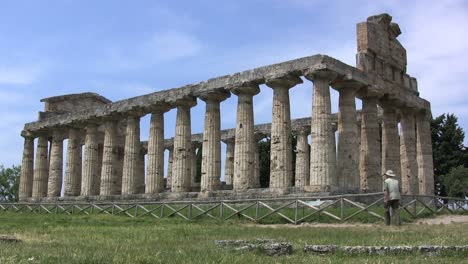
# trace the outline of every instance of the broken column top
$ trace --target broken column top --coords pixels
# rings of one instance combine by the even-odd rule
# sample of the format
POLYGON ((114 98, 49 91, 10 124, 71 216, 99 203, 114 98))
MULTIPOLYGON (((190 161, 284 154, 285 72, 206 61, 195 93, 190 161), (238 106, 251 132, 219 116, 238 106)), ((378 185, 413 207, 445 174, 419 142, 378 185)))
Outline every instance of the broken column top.
POLYGON ((45 112, 70 112, 78 110, 82 110, 87 108, 91 108, 94 106, 101 106, 105 104, 111 103, 112 101, 96 93, 88 92, 83 93, 71 94, 50 97, 41 99, 40 101, 45 103, 45 112))

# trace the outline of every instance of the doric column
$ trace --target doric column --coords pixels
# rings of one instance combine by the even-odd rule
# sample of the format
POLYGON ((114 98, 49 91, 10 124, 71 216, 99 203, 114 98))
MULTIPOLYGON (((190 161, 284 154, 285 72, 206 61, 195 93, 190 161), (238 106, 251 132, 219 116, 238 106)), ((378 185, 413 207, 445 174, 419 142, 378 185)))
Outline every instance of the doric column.
POLYGON ((173 160, 172 171, 172 192, 191 192, 191 158, 192 154, 191 133, 191 119, 190 108, 196 105, 196 98, 188 98, 184 100, 180 100, 176 102, 177 108, 176 127, 175 131, 173 160))
POLYGON ((232 138, 230 139, 226 139, 222 141, 226 144, 225 169, 225 173, 224 180, 226 185, 232 185, 233 183, 234 163, 234 156, 235 140, 236 139, 232 138))
POLYGON ((141 147, 140 148, 140 152, 138 156, 138 161, 137 166, 138 164, 137 182, 136 187, 137 185, 136 193, 141 194, 145 193, 146 186, 145 185, 145 167, 146 159, 145 157, 147 153, 146 150, 141 147))
POLYGON ((70 128, 69 131, 67 150, 67 155, 65 175, 64 182, 64 196, 79 196, 81 190, 82 162, 82 158, 81 137, 82 131, 76 128, 70 128))
POLYGON ((338 124, 338 144, 337 167, 337 172, 338 186, 344 190, 354 192, 358 192, 360 187, 359 166, 359 150, 357 130, 357 123, 355 97, 357 88, 343 84, 343 87, 339 89, 339 101, 338 124))
POLYGON ((99 153, 98 130, 98 126, 95 124, 88 124, 86 127, 86 131, 84 151, 83 171, 81 189, 81 196, 98 195, 94 186, 98 183, 98 179, 102 175, 98 174, 100 165, 99 162, 99 153))
POLYGON ((273 89, 273 102, 271 130, 270 159, 270 188, 277 188, 282 191, 286 191, 288 187, 292 187, 292 144, 291 123, 290 110, 289 89, 302 82, 302 81, 299 77, 292 75, 288 75, 277 78, 267 79, 265 84, 273 89))
POLYGON ((434 195, 434 181, 433 158, 432 150, 431 133, 430 122, 432 118, 430 110, 430 106, 428 106, 427 110, 419 112, 416 117, 417 123, 417 155, 418 167, 419 189, 419 194, 424 195, 434 195))
MULTIPOLYGON (((196 186, 197 180, 196 182, 197 170, 197 149, 199 148, 200 144, 197 142, 192 142, 191 153, 191 189, 196 186)), ((199 149, 198 151, 200 151, 199 149)))
POLYGON ((380 136, 377 109, 377 97, 362 97, 361 124, 361 129, 360 160, 360 190, 363 192, 378 192, 382 191, 382 180, 380 164, 380 136))
POLYGON ((230 97, 230 92, 223 90, 202 94, 199 98, 206 102, 205 120, 203 136, 202 155, 201 180, 201 191, 211 191, 220 189, 221 166, 221 131, 220 133, 221 126, 220 103, 229 97, 230 97))
POLYGON ((419 191, 418 186, 418 167, 416 153, 416 144, 415 123, 414 112, 410 109, 403 109, 401 113, 400 121, 401 129, 400 144, 401 166, 402 192, 405 194, 418 194, 419 191))
POLYGON ((97 172, 97 176, 95 180, 95 184, 93 186, 93 192, 95 195, 99 195, 100 193, 101 179, 102 173, 103 153, 103 137, 101 133, 100 138, 100 142, 98 145, 98 159, 97 163, 98 165, 97 172))
POLYGON ((117 121, 110 120, 105 122, 105 133, 104 138, 103 153, 101 174, 101 178, 100 195, 115 195, 120 194, 121 183, 121 179, 119 179, 119 175, 122 175, 118 172, 119 168, 118 164, 119 154, 119 147, 117 133, 117 121))
POLYGON ((38 138, 36 155, 35 162, 33 181, 32 198, 41 198, 47 196, 48 174, 49 169, 48 154, 48 139, 46 135, 40 135, 38 138))
POLYGON ((245 190, 252 187, 250 177, 253 177, 255 165, 254 160, 255 156, 254 127, 253 96, 261 92, 257 84, 249 83, 239 87, 234 88, 230 91, 238 96, 236 133, 235 138, 234 164, 233 187, 234 190, 245 190))
POLYGON ((309 165, 310 161, 309 155, 310 153, 308 141, 308 136, 310 133, 310 127, 302 127, 298 129, 297 134, 296 154, 295 175, 295 187, 303 187, 309 185, 310 169, 309 165))
POLYGON ((20 178, 19 191, 19 199, 28 198, 32 197, 33 182, 34 168, 34 136, 26 131, 22 131, 22 135, 24 138, 24 145, 22 162, 20 178))
POLYGON ((125 139, 124 158, 123 168, 122 189, 122 194, 136 194, 141 187, 141 181, 140 177, 144 179, 144 175, 140 175, 139 166, 140 166, 139 162, 141 149, 140 136, 140 116, 131 114, 127 118, 126 135, 125 139))
POLYGON ((145 193, 158 193, 164 191, 164 113, 170 109, 165 107, 161 108, 154 109, 151 116, 149 136, 148 145, 147 161, 148 161, 147 167, 146 188, 145 193))
POLYGON ((50 165, 49 171, 48 184, 48 192, 47 197, 59 197, 61 192, 62 187, 63 167, 63 146, 64 132, 60 130, 54 130, 52 134, 52 140, 49 165, 50 165))
POLYGON ((172 178, 173 158, 173 146, 169 146, 165 148, 167 148, 169 152, 168 159, 167 175, 166 180, 166 189, 172 190, 172 178))
POLYGON ((398 122, 396 110, 396 106, 394 102, 387 100, 381 100, 379 105, 383 108, 382 125, 382 155, 381 174, 383 174, 388 170, 392 170, 396 175, 401 184, 401 171, 399 135, 398 132, 398 122))
POLYGON ((335 137, 332 124, 331 106, 329 82, 335 76, 327 72, 322 73, 318 72, 312 72, 305 75, 306 78, 313 81, 313 96, 312 109, 311 132, 310 176, 310 186, 313 191, 329 191, 332 186, 336 185, 336 152, 335 137))
POLYGON ((253 136, 255 137, 254 146, 254 174, 252 178, 251 177, 252 182, 251 184, 252 188, 259 188, 261 187, 260 182, 260 156, 258 146, 258 142, 264 138, 266 136, 263 134, 257 133, 253 136))

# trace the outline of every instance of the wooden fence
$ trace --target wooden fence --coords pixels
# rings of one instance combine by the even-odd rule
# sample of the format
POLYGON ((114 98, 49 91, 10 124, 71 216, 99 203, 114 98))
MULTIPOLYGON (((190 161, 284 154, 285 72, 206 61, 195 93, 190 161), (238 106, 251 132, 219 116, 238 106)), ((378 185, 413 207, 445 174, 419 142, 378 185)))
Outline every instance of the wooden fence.
MULTIPOLYGON (((358 220, 380 221, 384 219, 383 200, 383 193, 373 193, 369 194, 353 194, 347 195, 293 198, 263 199, 228 200, 216 201, 156 201, 152 202, 138 201, 127 202, 123 201, 107 202, 70 202, 40 203, 0 203, 0 213, 6 212, 25 213, 48 214, 88 215, 95 214, 120 215, 134 218, 141 217, 164 218, 179 218, 192 221, 204 218, 210 218, 222 221, 233 219, 244 219, 256 222, 284 222, 295 224, 325 220, 329 222, 344 222, 358 220)), ((413 218, 441 213, 457 213, 464 214, 468 213, 468 200, 447 197, 414 195, 403 195, 401 201, 401 211, 406 217, 413 218)))

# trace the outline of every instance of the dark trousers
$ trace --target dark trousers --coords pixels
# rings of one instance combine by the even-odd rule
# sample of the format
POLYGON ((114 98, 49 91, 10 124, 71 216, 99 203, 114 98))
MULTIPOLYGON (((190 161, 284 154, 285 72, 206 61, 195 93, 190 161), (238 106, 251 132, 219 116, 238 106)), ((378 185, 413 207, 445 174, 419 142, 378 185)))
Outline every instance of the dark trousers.
POLYGON ((399 204, 399 200, 390 200, 385 207, 385 224, 389 226, 392 221, 394 225, 399 225, 401 224, 400 219, 400 213, 399 204))

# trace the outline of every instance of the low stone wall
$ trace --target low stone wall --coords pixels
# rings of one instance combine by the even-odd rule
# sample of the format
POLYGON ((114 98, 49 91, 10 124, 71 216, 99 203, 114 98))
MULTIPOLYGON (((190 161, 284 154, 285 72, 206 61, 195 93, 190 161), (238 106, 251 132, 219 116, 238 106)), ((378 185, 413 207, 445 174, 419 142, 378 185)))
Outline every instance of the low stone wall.
POLYGON ((356 254, 374 255, 403 254, 408 254, 417 253, 431 255, 438 255, 442 253, 449 252, 468 252, 468 245, 458 246, 440 246, 432 245, 410 246, 348 246, 326 245, 305 245, 303 250, 307 253, 318 254, 331 254, 339 252, 343 252, 349 254, 355 255, 356 254))

